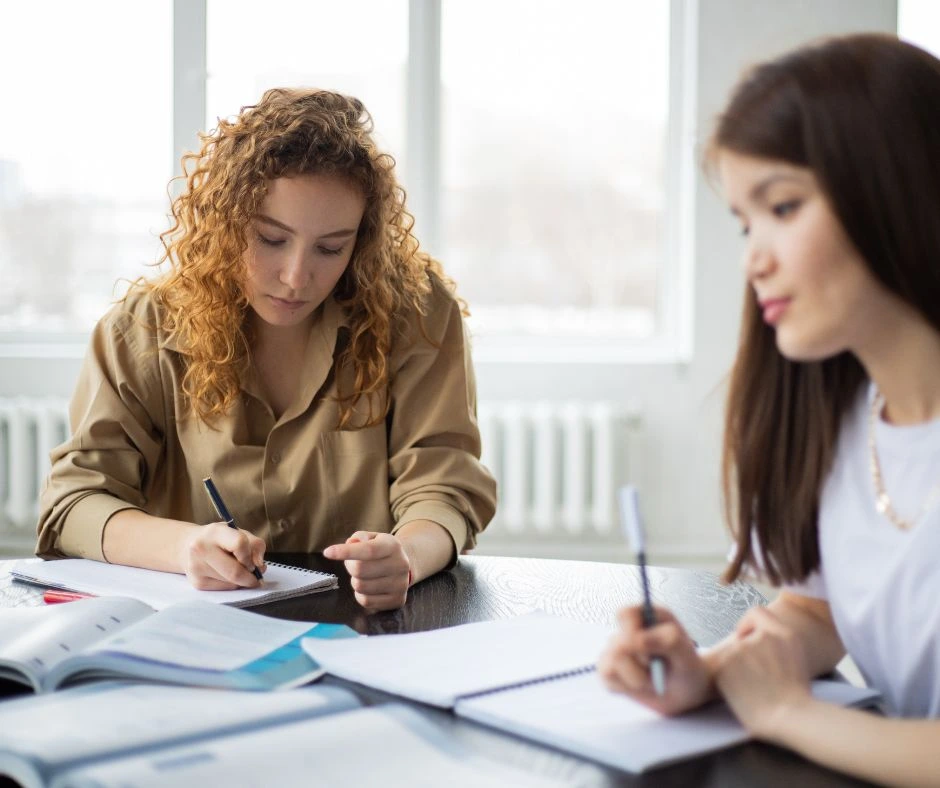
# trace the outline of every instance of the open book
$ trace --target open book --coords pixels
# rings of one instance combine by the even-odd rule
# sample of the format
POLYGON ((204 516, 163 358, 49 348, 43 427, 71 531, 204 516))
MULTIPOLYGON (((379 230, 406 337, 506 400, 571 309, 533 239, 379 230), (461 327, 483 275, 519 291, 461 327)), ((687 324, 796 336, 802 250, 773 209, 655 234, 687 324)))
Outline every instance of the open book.
MULTIPOLYGON (((726 706, 719 702, 679 717, 664 717, 626 696, 608 691, 594 672, 594 663, 612 633, 606 628, 538 613, 514 618, 464 625, 436 631, 331 642, 303 639, 303 647, 328 673, 397 695, 451 709, 460 716, 630 772, 638 772, 744 742, 750 737, 726 706)), ((878 693, 840 682, 814 681, 813 692, 822 699, 844 705, 863 705, 877 699, 878 693)))
POLYGON ((184 575, 106 563, 87 559, 64 559, 56 560, 24 559, 15 563, 10 574, 18 580, 54 588, 100 596, 122 596, 137 599, 158 610, 176 602, 199 600, 239 607, 245 607, 337 588, 338 582, 336 575, 268 562, 263 585, 257 588, 246 588, 227 591, 206 591, 195 589, 184 575))
POLYGON ((341 625, 286 621, 199 600, 177 603, 157 612, 138 600, 119 597, 101 597, 48 606, 0 609, 0 677, 45 693, 70 684, 105 678, 128 678, 169 683, 257 690, 291 687, 311 681, 323 672, 300 647, 301 638, 358 637, 352 629, 341 625))
POLYGON ((543 788, 558 785, 475 755, 410 709, 394 704, 363 709, 351 692, 336 687, 310 687, 287 693, 246 693, 190 688, 103 682, 48 695, 0 702, 0 777, 10 778, 24 788, 120 785, 147 786, 265 785, 294 786, 351 784, 467 787, 483 785, 543 788))

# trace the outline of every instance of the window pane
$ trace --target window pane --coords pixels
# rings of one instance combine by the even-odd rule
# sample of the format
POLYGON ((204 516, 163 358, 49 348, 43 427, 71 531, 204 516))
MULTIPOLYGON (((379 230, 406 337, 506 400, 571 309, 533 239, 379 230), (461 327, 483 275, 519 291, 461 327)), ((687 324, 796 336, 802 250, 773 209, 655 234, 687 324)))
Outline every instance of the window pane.
POLYGON ((668 115, 669 11, 668 2, 583 0, 575 5, 561 0, 479 0, 442 5, 443 159, 443 260, 469 302, 481 331, 645 337, 656 332, 656 306, 663 255, 664 159, 668 115))
POLYGON ((899 0, 898 7, 898 33, 900 37, 913 43, 930 52, 940 58, 940 5, 934 0, 899 0))
POLYGON ((105 311, 114 296, 116 279, 141 275, 160 254, 159 233, 167 227, 166 187, 171 174, 171 0, 89 0, 78 3, 63 1, 4 4, 0 41, 0 71, 4 76, 4 120, 0 129, 0 330, 86 329, 105 311))
POLYGON ((255 103, 266 89, 277 87, 314 87, 338 91, 361 99, 374 119, 378 144, 401 163, 404 145, 405 90, 408 37, 407 0, 345 0, 341 3, 324 0, 269 0, 262 5, 253 0, 207 0, 207 129, 217 126, 217 119, 235 115, 241 107, 255 103))

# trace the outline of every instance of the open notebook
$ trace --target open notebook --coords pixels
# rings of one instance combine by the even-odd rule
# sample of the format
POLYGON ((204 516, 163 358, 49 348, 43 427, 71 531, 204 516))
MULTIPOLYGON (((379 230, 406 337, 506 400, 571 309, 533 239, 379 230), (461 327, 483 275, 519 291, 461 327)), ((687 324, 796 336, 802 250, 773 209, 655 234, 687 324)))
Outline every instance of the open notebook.
MULTIPOLYGON (((608 628, 536 613, 516 618, 477 623, 428 632, 333 641, 301 640, 304 650, 330 674, 414 700, 452 709, 457 715, 628 771, 638 772, 744 742, 750 737, 726 706, 720 702, 679 717, 665 717, 627 697, 607 691, 594 670, 594 663, 610 636, 608 628)), ((839 682, 814 682, 813 691, 820 698, 843 705, 865 705, 877 698, 878 693, 839 682)))
POLYGON ((17 562, 11 571, 12 576, 19 580, 54 588, 90 594, 96 596, 119 596, 137 599, 158 610, 177 602, 201 600, 238 607, 245 607, 337 588, 338 583, 336 575, 268 562, 263 585, 258 588, 247 588, 228 591, 202 591, 192 587, 185 575, 105 563, 87 559, 48 560, 28 559, 17 562))

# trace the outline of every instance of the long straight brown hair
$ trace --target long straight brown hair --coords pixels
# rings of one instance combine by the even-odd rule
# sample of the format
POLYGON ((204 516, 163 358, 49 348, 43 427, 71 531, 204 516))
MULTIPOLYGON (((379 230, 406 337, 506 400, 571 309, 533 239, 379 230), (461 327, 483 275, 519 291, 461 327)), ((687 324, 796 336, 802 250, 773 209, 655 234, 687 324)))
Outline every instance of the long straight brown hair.
MULTIPOLYGON (((757 66, 738 85, 718 122, 705 159, 713 167, 721 150, 807 167, 813 172, 841 225, 875 277, 888 289, 909 303, 940 332, 940 60, 892 36, 864 34, 826 40, 757 66)), ((727 581, 735 580, 746 565, 761 572, 771 583, 798 582, 820 566, 817 525, 821 488, 830 469, 842 419, 867 376, 857 359, 847 352, 818 362, 791 362, 777 351, 773 329, 763 323, 753 290, 747 287, 739 347, 731 378, 725 420, 722 472, 725 515, 737 542, 735 555, 724 576, 727 581)))

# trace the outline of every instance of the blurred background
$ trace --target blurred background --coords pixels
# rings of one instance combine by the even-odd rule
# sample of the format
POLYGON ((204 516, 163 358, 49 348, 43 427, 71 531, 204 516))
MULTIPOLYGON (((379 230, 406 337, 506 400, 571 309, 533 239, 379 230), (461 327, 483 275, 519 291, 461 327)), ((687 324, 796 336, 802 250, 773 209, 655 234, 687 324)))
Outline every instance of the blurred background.
POLYGON ((35 503, 50 447, 65 437, 65 410, 91 327, 135 276, 156 274, 160 233, 167 228, 168 186, 183 153, 198 146, 198 136, 275 86, 316 86, 355 95, 371 110, 380 143, 395 157, 422 245, 442 261, 471 309, 485 459, 501 483, 498 519, 480 541, 480 552, 603 560, 630 559, 615 519, 614 489, 626 481, 639 486, 648 525, 651 562, 719 569, 730 543, 721 519, 718 479, 724 380, 733 358, 742 293, 739 233, 716 191, 700 174, 701 147, 728 92, 745 66, 818 36, 864 30, 892 31, 940 53, 940 4, 929 0, 547 0, 225 0, 39 0, 0 3, 0 554, 29 553, 34 535, 35 503))

